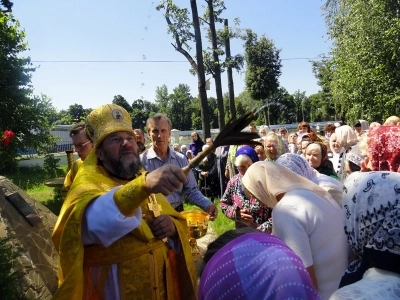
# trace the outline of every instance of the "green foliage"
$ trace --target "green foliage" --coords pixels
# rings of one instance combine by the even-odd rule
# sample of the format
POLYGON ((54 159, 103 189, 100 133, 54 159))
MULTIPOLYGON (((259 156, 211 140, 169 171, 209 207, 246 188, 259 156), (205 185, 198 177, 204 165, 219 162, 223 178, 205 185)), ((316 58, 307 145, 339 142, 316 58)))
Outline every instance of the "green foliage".
POLYGON ((268 118, 268 103, 270 99, 267 99, 277 92, 279 85, 278 79, 281 74, 281 60, 279 56, 280 51, 275 46, 273 41, 264 36, 258 39, 257 34, 250 30, 246 30, 247 35, 244 47, 245 49, 245 55, 247 67, 245 79, 246 89, 250 94, 253 99, 260 100, 264 105, 264 114, 265 124, 269 124, 270 122, 268 118))
MULTIPOLYGON (((63 201, 61 194, 61 190, 58 188, 47 187, 43 183, 50 178, 66 176, 67 166, 60 166, 56 168, 49 168, 46 171, 44 167, 34 166, 36 167, 21 167, 16 171, 4 172, 1 174, 11 181, 21 189, 25 191, 36 200, 40 202, 50 209, 54 214, 58 215, 60 211, 63 201)), ((53 162, 48 164, 54 166, 54 160, 52 159, 53 162)))
POLYGON ((264 36, 258 39, 257 34, 250 30, 247 30, 247 35, 245 45, 245 55, 247 67, 245 80, 246 88, 250 93, 251 97, 257 100, 263 100, 270 96, 277 91, 279 84, 278 79, 281 74, 281 66, 280 51, 275 46, 273 41, 264 36))
POLYGON ((190 0, 191 12, 191 17, 188 9, 176 6, 172 0, 161 0, 157 6, 157 10, 164 9, 164 17, 168 26, 168 32, 173 36, 174 42, 173 46, 175 50, 183 55, 187 59, 191 66, 196 72, 198 80, 198 90, 201 106, 201 115, 203 134, 204 137, 208 137, 211 135, 208 117, 207 96, 205 74, 203 56, 203 52, 202 37, 200 28, 200 24, 196 0, 190 0), (190 43, 195 43, 196 56, 192 56, 189 52, 191 49, 190 43))
MULTIPOLYGON (((225 71, 228 66, 239 71, 244 67, 244 56, 241 54, 234 55, 230 57, 226 57, 225 54, 225 44, 228 39, 243 39, 243 30, 237 27, 240 23, 240 19, 235 19, 235 27, 227 27, 223 26, 219 28, 216 26, 215 30, 216 34, 217 48, 208 47, 203 52, 205 72, 210 75, 215 75, 216 69, 216 65, 218 65, 221 73, 225 71), (220 57, 225 56, 225 58, 220 61, 215 61, 213 57, 214 51, 220 57)), ((224 21, 221 15, 226 9, 224 1, 218 0, 206 0, 207 3, 211 2, 213 7, 213 17, 216 23, 223 23, 224 21)), ((210 26, 210 11, 207 5, 204 11, 203 16, 200 20, 202 25, 203 25, 209 42, 211 45, 212 39, 212 29, 210 26)), ((192 68, 191 73, 195 75, 195 71, 192 68)))
POLYGON ((400 25, 399 2, 392 0, 357 0, 353 1, 344 0, 326 1, 326 13, 329 18, 327 22, 330 37, 333 41, 332 55, 330 73, 331 82, 329 86, 334 104, 340 117, 348 120, 363 119, 380 122, 388 116, 400 114, 400 56, 400 25))
POLYGON ((179 47, 181 46, 185 47, 187 51, 191 51, 192 47, 190 44, 191 42, 195 42, 195 37, 193 31, 193 27, 192 22, 188 8, 181 8, 174 4, 172 0, 161 0, 155 9, 160 10, 165 10, 165 17, 172 21, 168 25, 168 33, 173 34, 174 38, 178 37, 175 47, 179 47))
POLYGON ((21 288, 19 287, 18 276, 17 272, 15 270, 15 259, 19 256, 12 248, 9 238, 0 238, 0 293, 1 299, 8 300, 24 299, 21 288))
POLYGON ((149 117, 157 112, 158 112, 158 105, 149 101, 140 99, 136 99, 132 104, 132 111, 131 116, 133 127, 134 128, 138 128, 143 130, 145 128, 146 122, 149 117))
POLYGON ((0 11, 7 12, 11 12, 12 10, 13 4, 14 3, 9 0, 1 0, 0 3, 1 6, 0 7, 0 11), (4 9, 1 7, 2 6, 4 7, 4 9))
POLYGON ((186 130, 190 128, 192 122, 190 118, 192 111, 191 105, 193 98, 191 95, 189 86, 185 84, 179 84, 178 87, 173 89, 173 93, 168 96, 169 100, 169 105, 167 109, 168 115, 171 119, 174 128, 180 130, 186 130))
POLYGON ((40 152, 48 151, 48 145, 52 145, 54 140, 49 133, 51 127, 50 123, 54 118, 54 109, 51 105, 49 98, 43 95, 39 96, 32 96, 32 89, 30 80, 32 72, 36 71, 32 65, 29 57, 23 57, 24 52, 28 50, 27 44, 25 41, 25 32, 19 28, 20 24, 11 14, 0 13, 0 110, 2 113, 0 120, 0 131, 7 129, 11 130, 15 133, 15 137, 7 147, 2 150, 2 158, 0 162, 0 170, 15 168, 15 161, 18 155, 17 149, 26 150, 34 148, 40 152))
POLYGON ((68 110, 67 111, 71 119, 71 123, 74 124, 84 120, 85 119, 87 115, 85 110, 81 104, 76 104, 76 103, 74 104, 69 106, 68 110))
POLYGON ((51 176, 57 177, 58 164, 60 160, 60 158, 55 158, 54 154, 46 154, 44 161, 43 167, 46 172, 51 176))
POLYGON ((112 103, 118 105, 122 107, 126 110, 129 112, 127 113, 131 113, 133 112, 133 108, 132 107, 124 97, 120 95, 115 95, 117 96, 114 96, 112 103))

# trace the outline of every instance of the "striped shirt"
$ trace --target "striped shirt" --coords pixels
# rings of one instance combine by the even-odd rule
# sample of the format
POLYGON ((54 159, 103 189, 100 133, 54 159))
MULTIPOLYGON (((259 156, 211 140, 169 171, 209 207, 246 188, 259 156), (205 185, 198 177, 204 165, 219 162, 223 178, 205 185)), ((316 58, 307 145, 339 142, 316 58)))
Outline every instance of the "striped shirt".
MULTIPOLYGON (((192 171, 191 170, 187 176, 187 183, 185 184, 174 192, 167 196, 167 198, 171 205, 175 208, 183 203, 183 195, 185 195, 189 202, 205 210, 212 202, 201 193, 197 186, 196 180, 192 171)), ((150 172, 167 164, 171 164, 179 166, 181 168, 185 167, 188 163, 187 158, 182 154, 177 152, 170 148, 168 148, 168 156, 164 162, 156 153, 152 147, 150 147, 149 150, 142 154, 140 156, 142 164, 145 169, 150 172)))

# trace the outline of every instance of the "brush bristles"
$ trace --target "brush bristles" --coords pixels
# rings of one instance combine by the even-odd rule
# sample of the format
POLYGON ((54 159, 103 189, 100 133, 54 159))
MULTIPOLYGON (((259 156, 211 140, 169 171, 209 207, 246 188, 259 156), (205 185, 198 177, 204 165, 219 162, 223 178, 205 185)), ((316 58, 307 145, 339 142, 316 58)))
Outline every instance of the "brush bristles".
POLYGON ((198 166, 202 160, 206 157, 218 147, 222 146, 233 145, 261 145, 261 143, 255 140, 261 138, 257 133, 247 132, 242 132, 242 130, 248 126, 253 120, 257 118, 256 114, 250 111, 249 111, 239 118, 235 120, 230 119, 225 126, 217 136, 214 141, 212 145, 203 151, 199 153, 196 157, 189 162, 188 166, 184 167, 183 170, 186 175, 189 173, 190 169, 198 166))

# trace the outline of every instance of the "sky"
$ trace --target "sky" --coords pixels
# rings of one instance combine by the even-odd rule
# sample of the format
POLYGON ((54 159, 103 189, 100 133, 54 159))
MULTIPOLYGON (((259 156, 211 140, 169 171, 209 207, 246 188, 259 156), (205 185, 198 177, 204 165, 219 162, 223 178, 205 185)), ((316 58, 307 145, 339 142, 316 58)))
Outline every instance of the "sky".
MULTIPOLYGON (((53 106, 59 110, 65 109, 74 104, 80 104, 85 108, 92 108, 112 102, 114 95, 121 95, 130 103, 137 99, 154 100, 156 87, 165 84, 170 92, 181 83, 189 85, 193 96, 197 96, 197 78, 189 73, 189 64, 185 58, 172 47, 173 37, 167 33, 167 26, 162 12, 155 9, 159 1, 143 0, 119 0, 115 1, 95 0, 41 0, 31 1, 15 0, 13 9, 14 17, 20 21, 21 26, 26 32, 26 39, 30 49, 27 54, 38 69, 31 75, 35 94, 45 94, 51 98, 53 106), (162 63, 153 61, 174 61, 162 63)), ((226 10, 223 15, 233 24, 233 18, 240 18, 240 28, 250 28, 260 36, 265 35, 274 41, 276 47, 281 50, 282 65, 281 85, 291 93, 300 90, 310 95, 320 90, 312 71, 310 59, 317 59, 320 54, 328 54, 330 45, 326 33, 326 28, 320 8, 322 1, 318 0, 301 1, 297 0, 225 0, 226 10)), ((245 90, 245 72, 238 73, 234 71, 235 96, 245 90)), ((231 48, 232 55, 244 53, 242 41, 232 41, 231 48)), ((190 8, 189 0, 175 0, 177 6, 190 8)), ((223 93, 227 92, 226 73, 222 73, 223 93)), ((215 85, 211 79, 211 88, 208 92, 208 96, 215 97, 215 85)), ((199 13, 203 11, 205 0, 197 0, 199 13)), ((203 47, 208 44, 203 35, 203 47)), ((194 48, 190 53, 194 56, 194 48)))

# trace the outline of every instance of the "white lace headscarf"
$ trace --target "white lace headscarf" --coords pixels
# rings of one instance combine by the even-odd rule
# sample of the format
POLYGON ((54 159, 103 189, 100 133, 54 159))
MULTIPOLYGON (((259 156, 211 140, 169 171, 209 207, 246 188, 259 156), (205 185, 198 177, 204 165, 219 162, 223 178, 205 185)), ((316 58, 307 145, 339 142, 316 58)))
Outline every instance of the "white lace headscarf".
POLYGON ((324 174, 320 173, 310 166, 304 157, 296 154, 286 153, 279 157, 275 162, 286 167, 296 173, 310 180, 328 192, 335 201, 341 208, 342 202, 343 185, 337 180, 324 174))
POLYGON ((268 161, 261 161, 252 164, 246 172, 242 180, 243 185, 247 191, 251 193, 254 197, 269 207, 273 208, 278 202, 276 197, 280 194, 295 190, 308 190, 317 194, 336 207, 336 203, 326 191, 311 181, 299 175, 287 168, 279 164, 268 161))

